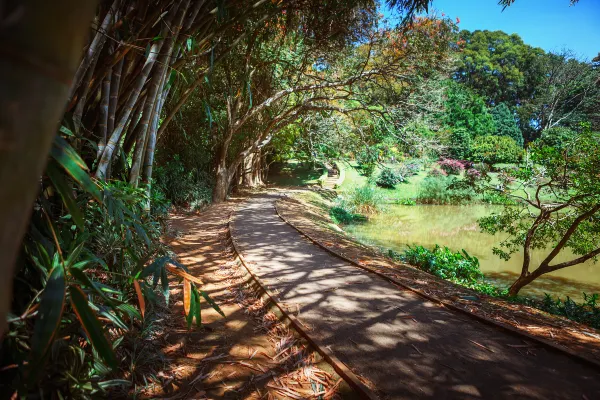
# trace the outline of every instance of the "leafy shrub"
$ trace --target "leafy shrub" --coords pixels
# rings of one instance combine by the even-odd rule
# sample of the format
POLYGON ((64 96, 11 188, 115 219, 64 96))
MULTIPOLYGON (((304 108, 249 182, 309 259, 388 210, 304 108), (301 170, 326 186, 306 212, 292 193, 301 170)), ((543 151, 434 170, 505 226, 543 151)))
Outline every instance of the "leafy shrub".
POLYGON ((551 147, 556 149, 560 151, 577 136, 577 132, 569 128, 563 127, 553 127, 555 128, 550 128, 543 131, 540 138, 535 142, 540 147, 551 147))
POLYGON ((405 199, 400 199, 397 203, 397 204, 411 206, 416 205, 416 203, 415 199, 409 198, 403 198, 405 199))
POLYGON ((395 171, 390 168, 384 168, 381 172, 376 182, 378 186, 386 188, 394 188, 396 184, 404 182, 404 178, 400 173, 395 171))
POLYGON ((469 158, 471 154, 472 140, 471 136, 468 131, 464 128, 455 128, 451 130, 449 138, 449 146, 450 154, 454 157, 458 159, 464 159, 469 158))
POLYGON ((445 159, 439 162, 438 163, 439 167, 449 175, 458 175, 462 172, 464 171, 464 166, 462 162, 458 160, 450 159, 445 159))
POLYGON ((399 174, 406 178, 407 177, 413 176, 418 174, 421 168, 421 164, 417 162, 413 161, 409 162, 401 163, 398 169, 399 174))
POLYGON ((361 222, 365 221, 365 217, 361 215, 350 212, 342 206, 335 206, 331 208, 329 213, 334 223, 344 225, 352 223, 361 222))
POLYGON ((422 204, 462 204, 471 201, 476 195, 475 191, 471 188, 463 185, 456 185, 455 179, 445 176, 428 176, 423 181, 419 188, 417 196, 417 201, 422 204))
POLYGON ((366 215, 375 213, 381 210, 383 199, 382 195, 378 192, 374 186, 370 185, 363 185, 365 186, 356 187, 350 190, 345 197, 339 196, 337 205, 352 214, 359 214, 366 215))
POLYGON ((464 249, 462 252, 453 252, 449 248, 436 245, 432 250, 428 249, 422 246, 409 247, 401 256, 402 260, 438 277, 456 282, 463 282, 472 283, 484 277, 480 270, 479 263, 477 258, 468 254, 464 249))
POLYGON ((473 160, 490 164, 499 163, 518 163, 522 157, 523 151, 512 138, 505 136, 482 136, 475 138, 472 149, 472 156, 473 160))
POLYGON ((209 204, 212 196, 212 178, 204 172, 197 172, 193 170, 187 170, 180 158, 176 155, 173 159, 157 167, 155 171, 155 181, 153 185, 153 190, 161 193, 175 205, 187 207, 191 209, 197 209, 209 204))
POLYGON ((446 172, 438 167, 434 167, 428 171, 428 176, 431 177, 444 177, 448 175, 446 172))
POLYGON ((376 168, 379 157, 379 150, 375 147, 367 147, 357 154, 356 159, 358 164, 361 169, 363 175, 368 177, 372 176, 376 168))
MULTIPOLYGON (((124 182, 116 181, 95 183, 88 177, 84 162, 64 139, 59 138, 61 166, 69 172, 68 177, 53 160, 48 164, 48 176, 41 180, 43 199, 39 198, 32 214, 31 229, 25 239, 14 282, 15 291, 8 321, 9 331, 1 344, 0 365, 15 365, 3 373, 3 382, 10 382, 18 391, 19 397, 52 398, 63 393, 70 398, 112 397, 106 392, 108 388, 125 387, 144 381, 133 373, 125 379, 114 379, 114 372, 131 367, 135 361, 129 348, 121 348, 126 338, 138 339, 153 310, 154 292, 160 282, 164 301, 168 303, 169 291, 167 272, 181 276, 183 267, 169 257, 168 249, 160 242, 168 203, 162 196, 149 196, 146 187, 135 188, 124 182), (151 208, 157 210, 157 214, 150 213, 151 208), (145 309, 147 318, 142 318, 145 309)), ((191 284, 193 309, 199 307, 199 295, 208 295, 191 284)), ((148 342, 155 355, 159 347, 148 342)))
POLYGON ((479 180, 483 178, 483 174, 478 170, 474 168, 469 168, 465 173, 464 177, 467 181, 474 182, 479 180))
POLYGON ((575 321, 580 322, 600 330, 600 306, 598 302, 600 295, 596 294, 590 295, 583 293, 584 301, 579 304, 574 301, 567 296, 565 300, 558 298, 554 299, 546 293, 544 299, 540 302, 536 302, 535 306, 540 309, 550 313, 563 316, 575 321))

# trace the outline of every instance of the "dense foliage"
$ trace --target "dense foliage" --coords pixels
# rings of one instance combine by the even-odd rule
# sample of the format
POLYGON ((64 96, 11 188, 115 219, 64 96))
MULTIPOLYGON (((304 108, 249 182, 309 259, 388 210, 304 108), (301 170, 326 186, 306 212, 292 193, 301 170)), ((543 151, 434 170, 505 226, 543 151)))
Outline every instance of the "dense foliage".
POLYGON ((516 163, 521 160, 523 153, 522 148, 511 138, 507 136, 499 136, 490 135, 478 137, 473 141, 471 152, 471 157, 474 161, 488 163, 486 164, 507 163, 516 163))
MULTIPOLYGON (((498 176, 501 182, 500 193, 518 202, 518 206, 506 205, 502 212, 482 219, 479 226, 488 233, 506 232, 508 236, 494 252, 503 259, 507 259, 517 251, 524 250, 524 261, 521 275, 509 291, 513 296, 523 287, 541 275, 582 263, 588 260, 595 260, 600 253, 600 226, 598 217, 600 213, 600 185, 597 176, 600 166, 600 133, 590 131, 586 125, 578 135, 559 147, 549 146, 543 141, 530 146, 529 162, 522 166, 505 170, 498 176), (536 266, 531 265, 531 249, 543 249, 548 255, 536 266), (555 260, 559 254, 564 254, 567 248, 574 254, 565 261, 555 260)), ((479 190, 498 191, 498 186, 490 187, 485 180, 479 180, 479 190)))

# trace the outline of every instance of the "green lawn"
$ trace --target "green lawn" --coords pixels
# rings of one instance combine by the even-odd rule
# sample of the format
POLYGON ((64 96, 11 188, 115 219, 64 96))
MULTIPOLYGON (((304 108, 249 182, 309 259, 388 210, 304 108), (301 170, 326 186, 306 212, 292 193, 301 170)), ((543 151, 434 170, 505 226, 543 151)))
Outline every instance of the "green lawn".
POLYGON ((324 168, 312 168, 312 166, 303 164, 295 160, 291 160, 284 163, 274 164, 269 171, 268 182, 280 186, 303 186, 315 184, 318 184, 318 180, 324 172, 324 168))
MULTIPOLYGON (((427 175, 427 171, 420 171, 417 175, 410 177, 408 181, 397 185, 394 189, 390 189, 377 187, 377 191, 389 201, 394 203, 404 199, 410 199, 416 197, 421 183, 427 175)), ((366 184, 369 179, 361 174, 356 162, 350 161, 352 162, 343 162, 345 169, 345 179, 340 188, 340 191, 346 191, 352 188, 366 184)), ((398 164, 386 164, 387 167, 392 168, 396 168, 398 164)), ((380 172, 379 166, 373 174, 376 178, 380 172)))

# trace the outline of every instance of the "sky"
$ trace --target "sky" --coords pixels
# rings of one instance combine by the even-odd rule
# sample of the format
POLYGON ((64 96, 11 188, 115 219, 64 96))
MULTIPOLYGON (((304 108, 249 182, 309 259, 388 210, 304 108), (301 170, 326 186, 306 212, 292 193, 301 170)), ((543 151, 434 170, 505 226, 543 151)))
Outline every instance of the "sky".
POLYGON ((432 7, 439 12, 443 12, 448 16, 460 19, 459 29, 476 30, 502 30, 509 34, 516 33, 523 38, 524 42, 535 47, 540 47, 546 51, 559 51, 563 49, 573 50, 579 57, 590 60, 600 53, 600 0, 580 0, 575 6, 570 6, 570 0, 516 0, 514 4, 503 11, 497 0, 433 0, 432 7))

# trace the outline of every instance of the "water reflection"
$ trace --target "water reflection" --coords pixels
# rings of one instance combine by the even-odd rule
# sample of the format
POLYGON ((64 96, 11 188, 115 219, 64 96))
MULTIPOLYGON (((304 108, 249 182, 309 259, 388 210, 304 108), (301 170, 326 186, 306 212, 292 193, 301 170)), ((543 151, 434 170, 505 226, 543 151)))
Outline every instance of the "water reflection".
MULTIPOLYGON (((375 216, 365 223, 346 227, 347 231, 354 235, 362 242, 399 251, 405 249, 407 245, 413 244, 431 247, 437 244, 456 250, 464 249, 469 253, 479 258, 482 270, 488 278, 503 286, 507 286, 520 272, 522 261, 522 254, 516 254, 508 261, 503 261, 492 253, 492 248, 500 243, 502 236, 482 233, 478 228, 477 219, 501 209, 497 206, 472 205, 468 206, 445 206, 425 205, 411 206, 389 205, 384 213, 375 216)), ((600 292, 600 263, 589 262, 558 271, 540 278, 523 290, 522 294, 533 296, 542 296, 545 292, 554 295, 567 296, 579 300, 583 298, 582 293, 600 292)), ((547 253, 540 251, 532 251, 532 267, 542 261, 547 253)), ((572 259, 572 254, 566 252, 557 258, 557 262, 572 259)))

